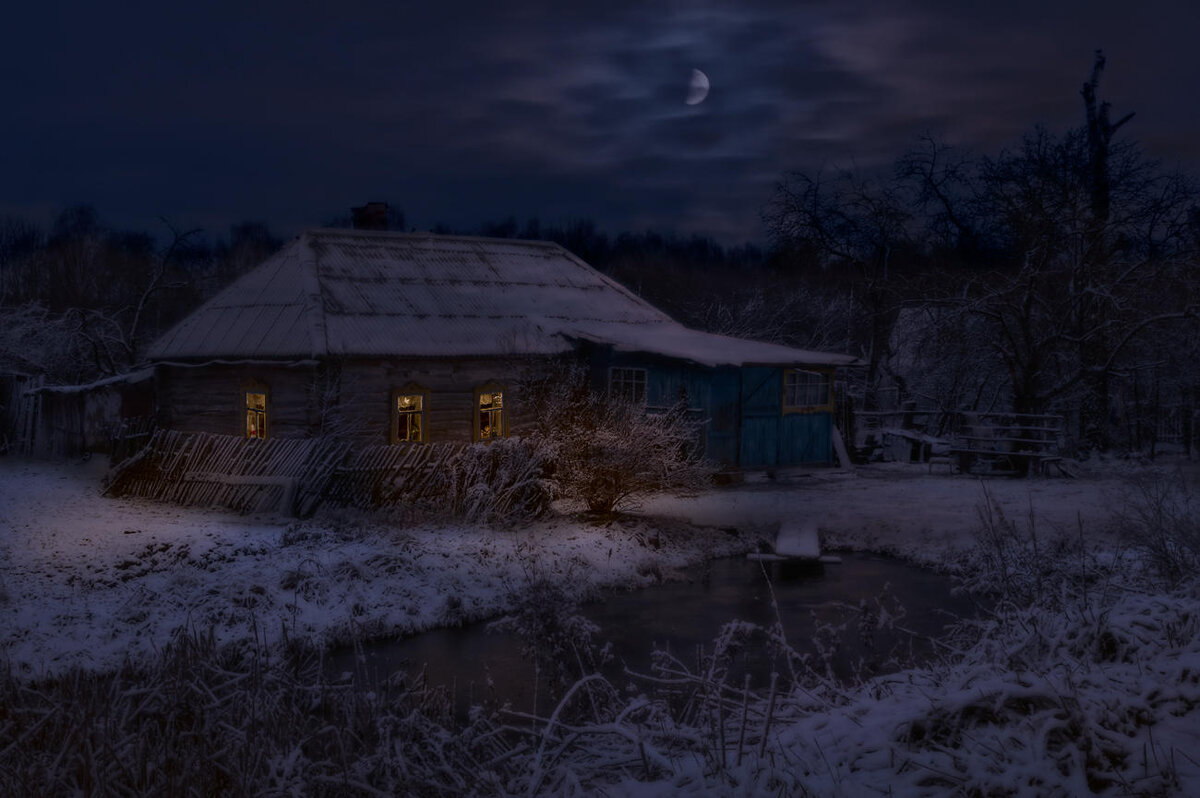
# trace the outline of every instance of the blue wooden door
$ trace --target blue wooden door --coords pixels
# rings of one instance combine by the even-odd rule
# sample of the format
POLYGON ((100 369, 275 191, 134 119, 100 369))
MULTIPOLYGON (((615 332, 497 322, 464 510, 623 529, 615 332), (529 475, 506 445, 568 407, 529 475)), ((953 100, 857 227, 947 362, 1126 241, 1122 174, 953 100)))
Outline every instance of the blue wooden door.
POLYGON ((741 422, 740 465, 743 469, 773 466, 779 464, 779 447, 781 412, 781 378, 779 368, 746 367, 741 370, 741 388, 740 392, 741 422))
POLYGON ((706 426, 707 434, 706 456, 722 466, 733 468, 738 467, 740 452, 738 435, 741 424, 739 412, 740 368, 723 368, 711 373, 708 404, 705 408, 707 415, 706 426))

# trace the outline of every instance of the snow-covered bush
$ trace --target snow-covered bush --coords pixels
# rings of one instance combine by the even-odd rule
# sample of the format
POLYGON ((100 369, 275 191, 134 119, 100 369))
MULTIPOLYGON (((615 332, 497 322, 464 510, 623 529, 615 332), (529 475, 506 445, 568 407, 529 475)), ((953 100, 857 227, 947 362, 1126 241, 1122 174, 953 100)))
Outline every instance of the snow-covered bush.
POLYGON ((1103 577, 1105 570, 1089 552, 1082 530, 1040 529, 1031 506, 1028 517, 1019 520, 1008 517, 984 484, 982 500, 978 506, 979 524, 975 531, 975 547, 967 556, 968 560, 960 577, 964 591, 978 595, 986 595, 1019 607, 1027 607, 1039 602, 1050 604, 1080 593, 1086 593, 1087 585, 1103 577))
POLYGON ((1193 481, 1181 470, 1172 475, 1156 474, 1135 480, 1132 496, 1120 518, 1123 534, 1136 551, 1141 552, 1155 572, 1172 585, 1200 573, 1200 499, 1193 481))
POLYGON ((75 308, 58 314, 35 303, 13 307, 0 307, 0 368, 18 373, 44 374, 51 384, 87 382, 101 376, 117 373, 128 367, 126 345, 119 326, 112 318, 96 311, 75 308))
POLYGON ((700 456, 700 423, 690 417, 683 402, 658 413, 642 405, 590 392, 583 370, 567 368, 531 384, 526 388, 537 417, 537 434, 546 447, 553 465, 553 474, 563 495, 582 502, 592 514, 609 519, 616 511, 633 505, 639 496, 660 491, 694 491, 709 486, 713 468, 700 456))

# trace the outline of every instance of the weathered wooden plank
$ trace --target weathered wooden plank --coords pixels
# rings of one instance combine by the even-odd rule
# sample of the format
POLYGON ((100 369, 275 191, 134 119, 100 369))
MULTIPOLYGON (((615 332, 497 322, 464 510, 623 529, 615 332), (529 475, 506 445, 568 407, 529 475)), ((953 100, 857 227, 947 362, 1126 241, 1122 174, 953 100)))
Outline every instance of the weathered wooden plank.
POLYGON ((451 468, 465 447, 461 443, 383 445, 359 447, 330 439, 245 440, 240 437, 158 430, 134 466, 118 473, 108 491, 114 495, 134 495, 188 505, 219 505, 242 511, 280 506, 285 510, 295 507, 308 512, 324 499, 350 504, 367 505, 393 501, 421 501, 435 497, 444 486, 443 470, 451 468))

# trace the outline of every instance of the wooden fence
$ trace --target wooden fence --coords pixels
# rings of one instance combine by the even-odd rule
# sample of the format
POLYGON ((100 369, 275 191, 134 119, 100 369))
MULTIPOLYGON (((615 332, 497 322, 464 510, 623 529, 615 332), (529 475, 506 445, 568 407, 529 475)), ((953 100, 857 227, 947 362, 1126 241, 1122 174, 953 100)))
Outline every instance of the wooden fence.
POLYGON ((127 458, 141 451, 147 444, 157 429, 156 420, 151 416, 123 418, 109 429, 109 452, 110 462, 114 465, 118 465, 127 458))
POLYGON ((375 445, 351 449, 332 473, 323 490, 324 498, 338 504, 365 507, 402 503, 417 503, 434 499, 443 492, 444 476, 452 470, 466 448, 464 443, 441 443, 437 444, 413 444, 375 445))
POLYGON ((1049 466, 1056 466, 1060 473, 1069 474, 1063 467, 1061 450, 1065 436, 1065 419, 1058 415, 1005 413, 962 412, 959 417, 954 440, 949 451, 950 456, 957 459, 959 469, 963 472, 974 470, 986 473, 1046 473, 1049 466))
POLYGON ((44 376, 36 376, 13 374, 0 376, 0 435, 0 455, 10 450, 20 454, 32 454, 36 431, 41 414, 42 396, 38 391, 44 384, 44 376))
POLYGON ((110 475, 105 492, 109 495, 147 498, 190 506, 223 506, 241 512, 277 510, 294 515, 308 516, 322 501, 329 500, 339 504, 365 506, 426 499, 437 489, 439 471, 451 465, 465 447, 457 443, 356 447, 329 439, 249 439, 233 436, 158 430, 143 449, 120 463, 110 475))

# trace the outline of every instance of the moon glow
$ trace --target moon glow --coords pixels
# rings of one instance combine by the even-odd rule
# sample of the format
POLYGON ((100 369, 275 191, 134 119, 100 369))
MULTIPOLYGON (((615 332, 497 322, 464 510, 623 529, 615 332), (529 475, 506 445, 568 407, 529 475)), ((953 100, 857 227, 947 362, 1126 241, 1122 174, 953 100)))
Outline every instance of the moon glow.
POLYGON ((689 105, 696 105, 704 101, 708 94, 710 87, 710 83, 706 74, 700 70, 696 69, 692 69, 688 90, 685 102, 689 105))

